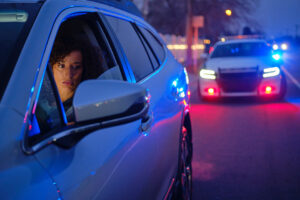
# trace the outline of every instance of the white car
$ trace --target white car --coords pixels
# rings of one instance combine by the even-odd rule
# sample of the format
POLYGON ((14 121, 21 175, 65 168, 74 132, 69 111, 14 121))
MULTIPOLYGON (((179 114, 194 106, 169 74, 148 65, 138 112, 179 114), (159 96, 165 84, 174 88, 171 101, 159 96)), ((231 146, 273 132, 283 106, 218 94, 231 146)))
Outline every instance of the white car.
POLYGON ((199 93, 202 98, 234 97, 255 96, 265 97, 270 96, 282 98, 284 96, 286 89, 286 80, 281 68, 281 54, 273 52, 271 47, 269 47, 265 41, 261 39, 233 39, 222 42, 222 41, 215 44, 211 53, 201 69, 199 73, 199 82, 198 87, 199 93))

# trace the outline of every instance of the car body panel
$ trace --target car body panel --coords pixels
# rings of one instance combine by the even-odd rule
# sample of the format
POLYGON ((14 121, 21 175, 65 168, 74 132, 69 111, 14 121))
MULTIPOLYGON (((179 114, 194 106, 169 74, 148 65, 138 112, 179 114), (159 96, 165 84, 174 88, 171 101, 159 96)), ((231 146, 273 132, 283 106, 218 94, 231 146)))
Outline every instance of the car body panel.
POLYGON ((261 70, 269 66, 272 66, 272 64, 269 58, 267 57, 258 57, 260 58, 254 57, 239 57, 235 58, 229 57, 225 57, 227 58, 217 58, 209 59, 206 63, 206 65, 207 69, 211 69, 217 71, 219 67, 220 68, 222 69, 239 68, 258 67, 261 70))
POLYGON ((21 115, 11 108, 0 106, 0 112, 4 117, 0 118, 1 133, 0 148, 1 155, 0 178, 0 194, 2 199, 55 199, 59 198, 56 185, 45 169, 41 166, 33 156, 29 157, 22 152, 21 145, 21 135, 20 135, 23 125, 23 118, 21 115), (8 123, 12 126, 7 126, 8 123))

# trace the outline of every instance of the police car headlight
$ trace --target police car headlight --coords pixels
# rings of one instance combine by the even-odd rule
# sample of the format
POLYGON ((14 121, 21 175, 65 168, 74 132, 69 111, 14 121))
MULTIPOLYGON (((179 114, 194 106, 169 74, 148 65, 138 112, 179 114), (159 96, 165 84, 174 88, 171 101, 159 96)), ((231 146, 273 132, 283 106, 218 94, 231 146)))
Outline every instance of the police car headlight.
POLYGON ((273 67, 271 68, 265 68, 263 71, 263 78, 271 77, 276 76, 280 74, 280 69, 277 67, 273 67))
POLYGON ((212 80, 216 79, 216 75, 215 71, 206 69, 201 69, 200 72, 200 77, 204 79, 212 79, 212 80))

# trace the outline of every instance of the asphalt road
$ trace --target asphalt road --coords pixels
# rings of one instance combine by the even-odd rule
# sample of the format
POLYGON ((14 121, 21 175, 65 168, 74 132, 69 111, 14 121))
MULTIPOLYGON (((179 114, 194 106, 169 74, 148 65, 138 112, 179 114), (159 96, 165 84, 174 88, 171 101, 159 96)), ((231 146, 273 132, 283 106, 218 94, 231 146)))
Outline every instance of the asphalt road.
POLYGON ((252 99, 246 99, 230 100, 218 102, 202 102, 198 97, 196 89, 195 75, 191 77, 191 87, 192 92, 191 99, 192 104, 191 109, 194 148, 193 167, 193 200, 202 200, 300 200, 300 84, 297 86, 300 81, 300 57, 300 50, 285 55, 285 66, 286 72, 292 75, 287 77, 288 83, 288 89, 286 97, 284 101, 259 101, 252 99))

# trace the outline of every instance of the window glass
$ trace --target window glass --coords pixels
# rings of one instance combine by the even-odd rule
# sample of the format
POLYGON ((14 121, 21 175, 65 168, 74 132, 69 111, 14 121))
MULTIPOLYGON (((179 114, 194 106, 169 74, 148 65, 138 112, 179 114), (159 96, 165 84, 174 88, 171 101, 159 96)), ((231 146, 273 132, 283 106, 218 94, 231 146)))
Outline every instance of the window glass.
POLYGON ((73 105, 73 97, 79 84, 83 81, 90 79, 108 79, 123 80, 122 74, 119 67, 116 64, 115 59, 101 31, 101 26, 99 25, 97 15, 89 14, 84 14, 64 21, 59 29, 52 47, 46 74, 43 81, 37 103, 32 110, 33 115, 29 127, 29 145, 32 146, 60 131, 75 123, 75 119, 73 105))
POLYGON ((153 67, 156 68, 158 68, 160 64, 159 64, 158 60, 154 54, 153 50, 150 48, 149 43, 143 36, 143 34, 142 36, 139 32, 139 35, 145 48, 151 62, 153 67))
POLYGON ((271 48, 266 45, 265 43, 261 42, 246 42, 244 43, 236 43, 228 44, 218 45, 213 52, 211 58, 222 57, 232 57, 251 56, 269 56, 271 52, 271 48))
POLYGON ((59 101, 57 101, 53 87, 49 78, 49 74, 46 73, 43 81, 38 101, 35 107, 34 114, 31 120, 31 124, 28 136, 29 136, 29 145, 32 146, 36 144, 46 138, 50 136, 54 132, 60 129, 64 124, 63 118, 61 117, 59 101))
POLYGON ((121 19, 109 16, 106 16, 107 19, 114 31, 121 44, 126 55, 128 59, 130 65, 137 81, 141 80, 152 72, 153 72, 153 68, 146 51, 139 37, 131 24, 131 23, 121 19))
MULTIPOLYGON (((56 42, 66 43, 70 40, 69 44, 62 44, 70 46, 72 42, 76 41, 79 45, 83 52, 83 63, 85 67, 83 76, 83 80, 99 78, 102 79, 111 79, 124 80, 119 66, 117 66, 115 59, 101 31, 100 32, 101 28, 98 22, 96 17, 91 14, 87 14, 82 16, 73 18, 66 21, 62 24, 57 37, 56 42)), ((62 49, 59 51, 67 51, 62 49)), ((51 63, 52 65, 55 63, 51 63)))
POLYGON ((160 62, 161 63, 162 63, 165 57, 165 54, 164 49, 162 45, 154 35, 147 30, 141 27, 139 27, 141 31, 147 40, 149 44, 152 48, 158 58, 159 58, 160 62))
POLYGON ((20 4, 4 3, 0 4, 0 45, 1 43, 0 52, 0 101, 5 90, 10 77, 16 63, 20 52, 24 44, 28 34, 37 14, 41 4, 34 3, 20 4))

